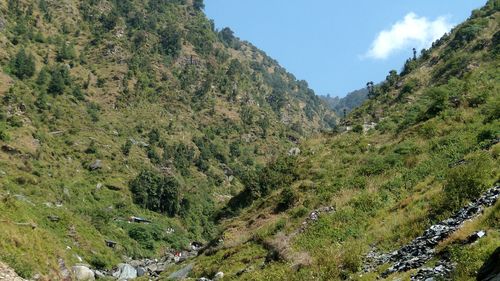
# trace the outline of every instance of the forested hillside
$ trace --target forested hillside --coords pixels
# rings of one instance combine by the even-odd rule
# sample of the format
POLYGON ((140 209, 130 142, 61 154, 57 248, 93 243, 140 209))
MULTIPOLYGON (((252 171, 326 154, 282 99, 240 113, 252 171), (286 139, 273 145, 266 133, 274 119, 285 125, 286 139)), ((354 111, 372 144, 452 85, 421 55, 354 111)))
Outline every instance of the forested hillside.
POLYGON ((356 108, 363 104, 363 103, 368 97, 368 91, 367 87, 362 89, 358 90, 348 93, 345 97, 340 98, 338 97, 331 97, 330 95, 321 97, 328 105, 332 109, 336 112, 337 116, 344 116, 344 112, 346 115, 356 108))
POLYGON ((96 0, 89 1, 10 0, 0 2, 0 258, 24 277, 44 276, 50 280, 61 278, 61 262, 71 265, 84 262, 94 268, 110 269, 126 257, 159 257, 167 252, 186 249, 192 241, 207 241, 217 236, 219 231, 216 220, 231 197, 244 189, 244 183, 255 180, 264 166, 300 143, 304 136, 336 126, 335 116, 303 81, 299 81, 272 59, 249 43, 239 40, 228 27, 218 32, 203 13, 203 1, 165 0, 133 1, 96 0), (148 220, 150 224, 129 223, 137 218, 148 220))

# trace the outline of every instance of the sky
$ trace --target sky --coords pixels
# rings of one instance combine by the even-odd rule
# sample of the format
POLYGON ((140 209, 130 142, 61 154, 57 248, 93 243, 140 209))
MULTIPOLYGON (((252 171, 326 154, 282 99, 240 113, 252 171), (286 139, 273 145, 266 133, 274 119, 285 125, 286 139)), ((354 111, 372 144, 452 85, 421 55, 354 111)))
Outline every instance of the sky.
POLYGON ((479 8, 485 4, 487 0, 304 0, 205 0, 205 11, 209 18, 214 19, 217 28, 230 27, 238 37, 251 43, 264 51, 297 77, 307 81, 312 89, 319 95, 345 96, 349 92, 365 87, 367 81, 383 81, 391 69, 401 70, 406 59, 412 56, 412 48, 422 49, 430 46, 432 42, 469 17, 473 9, 479 8))

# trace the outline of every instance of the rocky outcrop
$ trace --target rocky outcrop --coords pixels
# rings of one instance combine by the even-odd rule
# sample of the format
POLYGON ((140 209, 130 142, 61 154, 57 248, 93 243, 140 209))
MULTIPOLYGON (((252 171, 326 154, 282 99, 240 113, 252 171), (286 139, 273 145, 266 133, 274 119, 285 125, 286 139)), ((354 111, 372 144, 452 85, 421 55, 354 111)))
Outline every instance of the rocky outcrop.
POLYGON ((477 281, 499 281, 500 279, 500 247, 498 247, 483 265, 478 272, 477 277, 477 281))
POLYGON ((19 281, 26 281, 26 280, 18 276, 16 272, 11 268, 5 264, 4 264, 0 262, 0 280, 19 281))
MULTIPOLYGON (((423 235, 416 238, 410 243, 402 247, 397 251, 387 254, 378 254, 374 252, 369 253, 366 260, 365 271, 369 272, 378 266, 390 262, 394 264, 381 275, 384 277, 396 272, 402 272, 422 267, 428 261, 435 256, 435 247, 452 233, 459 229, 465 221, 472 219, 480 215, 485 207, 490 207, 497 201, 500 195, 500 186, 495 186, 484 193, 480 198, 461 209, 451 217, 437 224, 433 225, 426 230, 423 235)), ((451 272, 453 266, 449 263, 442 262, 432 269, 424 269, 416 275, 414 280, 424 280, 433 276, 443 276, 451 272), (419 276, 425 276, 425 279, 419 279, 419 276)), ((478 236, 483 236, 483 233, 478 233, 478 236)))

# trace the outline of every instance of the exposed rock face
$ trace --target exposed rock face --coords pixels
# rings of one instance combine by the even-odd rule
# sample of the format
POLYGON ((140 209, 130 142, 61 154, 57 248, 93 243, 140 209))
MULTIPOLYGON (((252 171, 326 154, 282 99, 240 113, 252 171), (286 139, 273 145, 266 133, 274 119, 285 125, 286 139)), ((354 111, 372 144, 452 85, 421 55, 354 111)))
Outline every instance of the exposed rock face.
POLYGON ((498 247, 485 263, 483 265, 480 269, 477 275, 477 280, 480 281, 500 281, 500 247, 498 247))
POLYGON ((26 281, 26 280, 18 276, 14 270, 6 265, 0 262, 0 280, 19 281, 26 281))
MULTIPOLYGON (((500 195, 500 186, 495 186, 487 191, 479 198, 458 211, 451 217, 439 223, 428 228, 423 235, 416 238, 410 243, 404 246, 395 252, 387 254, 378 254, 374 252, 368 254, 365 269, 368 272, 373 270, 376 266, 391 262, 395 263, 381 275, 384 277, 396 272, 402 272, 421 267, 435 255, 435 246, 446 238, 452 233, 460 228, 463 223, 480 215, 485 207, 489 207, 496 203, 500 195)), ((413 280, 424 280, 436 276, 444 276, 453 270, 453 265, 443 261, 432 269, 423 269, 415 276, 413 280)), ((477 232, 477 236, 483 237, 484 233, 477 232)))
POLYGON ((87 267, 82 265, 77 265, 79 266, 73 266, 72 268, 72 272, 75 279, 75 280, 80 281, 94 281, 95 279, 95 277, 94 272, 87 267))

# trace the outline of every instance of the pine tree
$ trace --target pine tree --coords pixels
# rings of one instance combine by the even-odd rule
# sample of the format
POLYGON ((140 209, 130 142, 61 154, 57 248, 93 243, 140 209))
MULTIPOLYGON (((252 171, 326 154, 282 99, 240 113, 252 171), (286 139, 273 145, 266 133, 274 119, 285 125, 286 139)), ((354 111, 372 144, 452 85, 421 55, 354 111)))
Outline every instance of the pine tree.
POLYGON ((35 67, 35 62, 34 58, 31 54, 27 54, 25 50, 21 49, 17 54, 13 60, 11 61, 11 65, 12 73, 20 79, 24 79, 31 78, 35 73, 36 68, 35 67))

